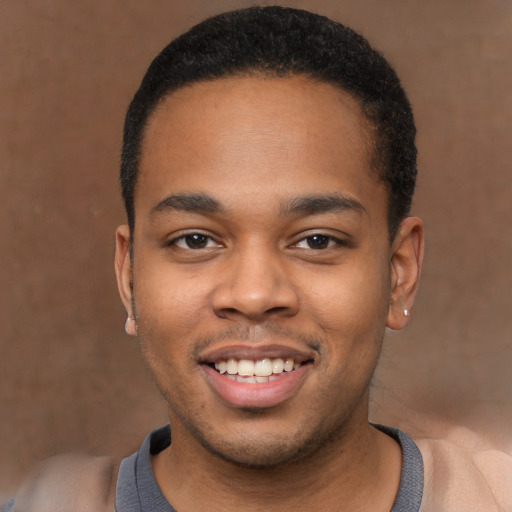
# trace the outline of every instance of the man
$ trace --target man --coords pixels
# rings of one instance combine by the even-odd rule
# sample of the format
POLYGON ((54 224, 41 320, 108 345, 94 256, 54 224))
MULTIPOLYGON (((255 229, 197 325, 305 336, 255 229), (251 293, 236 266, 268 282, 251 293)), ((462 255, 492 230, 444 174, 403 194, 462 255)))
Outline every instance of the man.
POLYGON ((121 179, 129 223, 117 230, 116 270, 122 299, 128 314, 127 333, 138 336, 145 360, 169 407, 172 442, 167 428, 156 432, 136 456, 122 463, 116 501, 119 510, 284 510, 343 510, 418 510, 422 492, 422 459, 415 445, 401 433, 368 425, 368 393, 386 326, 396 330, 406 325, 418 282, 422 253, 422 226, 419 219, 407 217, 415 180, 414 126, 409 105, 396 76, 384 60, 352 31, 309 13, 272 7, 231 13, 205 22, 166 48, 152 64, 127 114, 121 179), (403 449, 410 471, 401 478, 403 449))
MULTIPOLYGON (((338 511, 470 510, 458 491, 443 488, 445 456, 423 442, 423 458, 415 443, 401 431, 368 423, 369 389, 386 328, 397 330, 406 326, 417 290, 423 255, 423 229, 420 219, 408 216, 416 177, 415 129, 410 105, 392 68, 365 40, 347 28, 306 11, 269 7, 244 10, 210 18, 170 44, 152 63, 128 111, 125 127, 121 180, 129 224, 117 228, 115 266, 121 297, 127 312, 126 332, 138 337, 147 366, 168 405, 170 426, 154 431, 135 454, 121 462, 119 470, 106 459, 66 460, 66 471, 50 466, 16 503, 36 503, 42 509, 98 510, 113 503, 118 511, 338 511), (60 493, 47 493, 45 482, 58 481, 60 474, 71 475, 60 493)), ((478 492, 474 510, 498 510, 505 498, 489 493, 490 484, 471 469, 464 474, 478 492)))

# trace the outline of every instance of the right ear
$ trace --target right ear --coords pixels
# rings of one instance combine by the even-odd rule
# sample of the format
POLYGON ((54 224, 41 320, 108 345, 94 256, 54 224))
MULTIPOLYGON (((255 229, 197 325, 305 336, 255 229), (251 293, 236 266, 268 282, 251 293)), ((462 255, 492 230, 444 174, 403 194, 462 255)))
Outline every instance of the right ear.
POLYGON ((116 231, 116 246, 115 259, 114 263, 119 293, 128 317, 125 328, 127 334, 137 336, 136 323, 133 308, 133 288, 130 251, 131 241, 131 237, 130 230, 128 225, 120 225, 116 231))

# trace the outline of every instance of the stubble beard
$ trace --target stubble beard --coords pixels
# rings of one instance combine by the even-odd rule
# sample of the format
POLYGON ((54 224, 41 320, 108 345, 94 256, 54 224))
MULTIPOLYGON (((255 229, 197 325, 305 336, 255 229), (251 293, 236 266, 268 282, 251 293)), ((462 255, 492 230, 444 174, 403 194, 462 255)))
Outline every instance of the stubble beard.
MULTIPOLYGON (((189 397, 177 396, 163 385, 166 379, 159 379, 150 361, 151 357, 142 343, 142 352, 147 366, 155 384, 168 404, 171 430, 182 431, 185 436, 192 438, 210 455, 241 468, 260 470, 278 470, 308 459, 328 457, 334 446, 342 446, 344 438, 349 437, 353 426, 351 420, 356 406, 366 403, 366 422, 369 404, 362 398, 367 389, 362 389, 359 397, 352 396, 352 403, 339 404, 338 411, 326 411, 322 406, 322 397, 327 396, 332 392, 329 385, 318 392, 319 399, 316 404, 308 404, 308 413, 303 416, 285 432, 281 429, 261 435, 245 435, 241 433, 233 439, 221 432, 222 426, 216 426, 203 417, 201 407, 192 411, 186 405, 189 397)), ((256 423, 277 413, 270 407, 269 409, 244 409, 239 411, 245 418, 248 433, 253 427, 257 430, 256 423)), ((322 352, 322 339, 314 337, 305 338, 301 340, 317 351, 322 352)), ((211 344, 211 338, 194 343, 195 351, 211 344)), ((241 329, 235 329, 230 332, 226 331, 222 336, 230 337, 232 331, 240 335, 241 329)), ((279 327, 276 331, 284 333, 279 327)))
MULTIPOLYGON (((315 458, 330 457, 333 452, 333 445, 341 446, 344 438, 350 434, 349 418, 351 411, 331 415, 326 422, 325 417, 325 412, 316 411, 314 407, 310 408, 310 413, 293 426, 294 428, 286 432, 280 431, 259 436, 239 435, 234 440, 218 433, 208 422, 196 414, 192 416, 183 414, 170 405, 171 431, 173 427, 173 420, 180 423, 180 427, 184 428, 193 438, 207 452, 217 458, 241 468, 256 470, 277 470, 315 458), (324 421, 320 422, 319 418, 323 417, 324 421)), ((266 415, 274 414, 271 410, 253 410, 247 409, 240 412, 246 415, 247 425, 247 431, 251 430, 251 422, 255 423, 266 415)))

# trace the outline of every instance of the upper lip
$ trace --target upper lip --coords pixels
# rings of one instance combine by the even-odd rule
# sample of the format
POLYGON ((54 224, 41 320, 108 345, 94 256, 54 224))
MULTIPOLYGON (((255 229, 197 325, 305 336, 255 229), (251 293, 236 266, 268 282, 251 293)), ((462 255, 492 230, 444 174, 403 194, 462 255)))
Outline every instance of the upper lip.
POLYGON ((203 350, 198 359, 199 364, 206 364, 231 359, 243 360, 242 359, 255 361, 263 359, 288 358, 293 359, 295 363, 303 363, 307 361, 314 361, 316 353, 312 349, 302 350, 284 345, 274 344, 259 344, 255 345, 237 344, 232 344, 203 350))

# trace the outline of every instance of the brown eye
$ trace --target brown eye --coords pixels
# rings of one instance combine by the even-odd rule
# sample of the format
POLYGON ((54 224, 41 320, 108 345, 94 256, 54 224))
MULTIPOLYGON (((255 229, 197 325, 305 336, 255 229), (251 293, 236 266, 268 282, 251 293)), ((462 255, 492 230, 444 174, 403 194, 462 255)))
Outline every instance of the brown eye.
POLYGON ((190 249, 197 250, 206 248, 212 246, 213 240, 208 236, 204 235, 200 233, 195 233, 191 234, 185 235, 175 240, 174 243, 177 246, 184 249, 190 249))
POLYGON ((321 249, 325 249, 329 247, 332 241, 330 237, 323 235, 313 235, 306 238, 306 242, 309 248, 318 250, 321 249))
POLYGON ((189 248, 194 249, 200 249, 205 248, 208 242, 208 237, 205 236, 200 234, 192 234, 194 235, 189 235, 185 237, 185 242, 189 248))
POLYGON ((306 249, 321 250, 331 248, 339 242, 337 240, 330 236, 319 234, 315 234, 310 236, 306 237, 298 242, 296 246, 302 249, 306 249))

